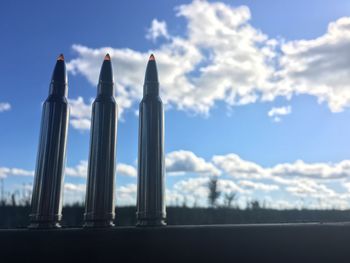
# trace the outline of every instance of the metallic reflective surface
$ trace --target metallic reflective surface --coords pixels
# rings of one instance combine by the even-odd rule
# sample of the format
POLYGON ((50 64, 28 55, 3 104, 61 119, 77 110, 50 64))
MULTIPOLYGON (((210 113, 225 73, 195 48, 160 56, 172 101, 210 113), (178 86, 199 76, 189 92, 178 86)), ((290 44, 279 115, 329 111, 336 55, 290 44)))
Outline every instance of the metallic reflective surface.
POLYGON ((35 175, 32 198, 30 220, 29 228, 51 228, 60 227, 62 204, 62 191, 64 175, 64 167, 65 161, 67 133, 69 113, 68 104, 66 98, 68 89, 67 84, 65 64, 63 60, 57 60, 51 82, 49 95, 43 105, 40 136, 35 175))
POLYGON ((84 227, 108 227, 113 226, 113 222, 115 215, 114 211, 115 187, 115 170, 116 148, 117 122, 117 105, 114 98, 114 88, 111 62, 105 59, 102 66, 98 88, 97 96, 93 104, 92 111, 90 147, 88 171, 88 176, 85 207, 84 222, 84 227))
POLYGON ((144 88, 144 96, 140 104, 139 115, 139 141, 138 164, 138 179, 137 202, 137 226, 148 226, 165 225, 166 212, 165 209, 165 186, 164 143, 164 120, 163 105, 159 93, 159 87, 156 64, 152 54, 148 63, 146 73, 144 88))

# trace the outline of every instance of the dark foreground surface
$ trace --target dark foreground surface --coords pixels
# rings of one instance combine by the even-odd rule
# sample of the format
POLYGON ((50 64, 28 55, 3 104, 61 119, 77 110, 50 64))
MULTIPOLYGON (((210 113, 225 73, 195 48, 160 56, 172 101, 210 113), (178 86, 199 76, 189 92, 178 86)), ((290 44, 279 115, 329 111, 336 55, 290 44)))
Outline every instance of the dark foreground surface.
POLYGON ((350 262, 350 223, 321 224, 315 223, 309 224, 284 224, 205 226, 171 226, 159 228, 149 228, 119 227, 107 230, 99 229, 94 230, 80 229, 44 230, 29 230, 25 229, 9 230, 0 230, 1 262, 132 262, 282 262, 350 262))
MULTIPOLYGON (((321 222, 350 222, 350 210, 299 210, 295 209, 287 210, 278 210, 263 208, 238 209, 236 208, 202 208, 172 207, 167 207, 167 221, 168 225, 202 225, 225 224, 250 224, 273 223, 298 223, 321 222)), ((29 220, 30 206, 0 206, 0 228, 15 228, 28 226, 29 220)), ((80 227, 83 223, 83 218, 84 208, 81 206, 67 206, 63 208, 63 220, 62 225, 69 227, 80 227)), ((136 208, 131 206, 129 207, 117 207, 115 224, 119 226, 134 226, 136 223, 136 208)))

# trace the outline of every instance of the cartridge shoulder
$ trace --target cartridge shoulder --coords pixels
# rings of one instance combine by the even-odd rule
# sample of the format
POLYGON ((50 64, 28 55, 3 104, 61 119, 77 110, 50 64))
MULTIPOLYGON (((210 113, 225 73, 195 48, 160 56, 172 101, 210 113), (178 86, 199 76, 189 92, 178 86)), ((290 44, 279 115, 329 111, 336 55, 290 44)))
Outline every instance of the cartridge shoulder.
POLYGON ((149 94, 147 95, 146 95, 142 98, 141 103, 146 103, 150 102, 150 103, 152 102, 153 103, 155 102, 162 103, 162 101, 159 95, 149 94))
POLYGON ((65 96, 49 95, 47 99, 46 98, 45 103, 49 103, 52 102, 66 104, 68 105, 68 102, 66 97, 65 96))
POLYGON ((116 100, 115 100, 114 96, 109 96, 99 95, 99 97, 98 95, 94 101, 94 103, 98 102, 107 103, 111 103, 116 104, 116 100))

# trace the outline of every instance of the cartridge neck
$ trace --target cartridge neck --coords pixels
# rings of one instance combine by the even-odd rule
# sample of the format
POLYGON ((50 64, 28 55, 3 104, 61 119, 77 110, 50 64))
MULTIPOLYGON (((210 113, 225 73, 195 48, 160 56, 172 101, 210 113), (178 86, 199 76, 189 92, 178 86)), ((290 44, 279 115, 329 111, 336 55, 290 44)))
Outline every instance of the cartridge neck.
POLYGON ((67 77, 65 62, 62 60, 57 60, 56 63, 55 67, 52 74, 49 92, 49 96, 51 96, 66 97, 68 92, 67 77))
POLYGON ((143 92, 144 96, 149 95, 157 95, 155 96, 159 95, 159 82, 151 81, 146 81, 144 84, 143 88, 143 92))
POLYGON ((49 96, 66 97, 67 97, 68 93, 68 87, 67 83, 64 83, 55 81, 51 81, 50 86, 49 92, 49 96))
POLYGON ((98 85, 97 92, 97 96, 104 96, 109 97, 114 96, 114 83, 112 82, 108 82, 100 81, 98 85))

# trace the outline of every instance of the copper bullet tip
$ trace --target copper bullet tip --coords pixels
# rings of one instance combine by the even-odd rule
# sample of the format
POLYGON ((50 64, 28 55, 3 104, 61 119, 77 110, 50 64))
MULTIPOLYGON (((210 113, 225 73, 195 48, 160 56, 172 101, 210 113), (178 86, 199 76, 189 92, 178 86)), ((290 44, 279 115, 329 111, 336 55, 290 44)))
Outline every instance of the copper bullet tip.
POLYGON ((155 58, 153 54, 151 54, 149 58, 149 61, 154 60, 155 60, 155 58))
POLYGON ((62 54, 60 54, 57 59, 57 61, 64 61, 64 55, 62 54))
POLYGON ((104 58, 104 60, 111 60, 110 55, 107 53, 104 58))

